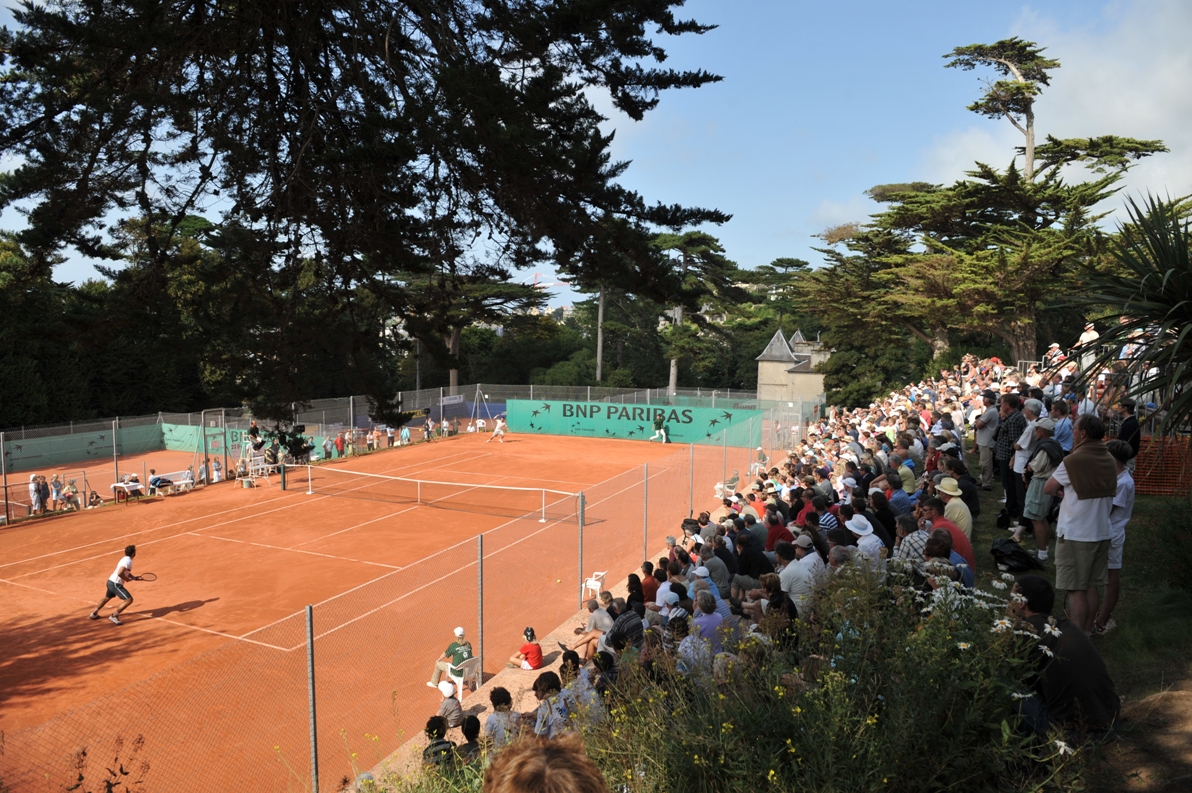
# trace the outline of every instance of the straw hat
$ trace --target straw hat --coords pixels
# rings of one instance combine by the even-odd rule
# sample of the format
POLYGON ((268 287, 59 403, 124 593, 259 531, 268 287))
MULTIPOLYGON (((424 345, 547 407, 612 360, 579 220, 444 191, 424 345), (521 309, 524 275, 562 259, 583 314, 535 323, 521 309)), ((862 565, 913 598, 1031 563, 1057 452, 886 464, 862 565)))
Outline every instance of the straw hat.
POLYGON ((937 491, 953 496, 961 496, 962 492, 959 488, 957 479, 950 477, 944 477, 936 487, 937 491))

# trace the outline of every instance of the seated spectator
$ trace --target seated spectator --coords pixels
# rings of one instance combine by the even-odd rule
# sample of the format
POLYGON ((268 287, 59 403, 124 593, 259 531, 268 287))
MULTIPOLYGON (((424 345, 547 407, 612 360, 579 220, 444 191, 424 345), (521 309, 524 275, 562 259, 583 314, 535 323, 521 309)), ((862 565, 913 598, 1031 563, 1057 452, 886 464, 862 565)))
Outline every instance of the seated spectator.
POLYGON ((720 631, 724 619, 717 611, 715 599, 710 591, 702 591, 697 594, 695 602, 696 614, 694 621, 694 626, 699 636, 706 640, 710 644, 713 654, 722 651, 722 642, 720 631))
POLYGON ((780 603, 786 595, 782 590, 780 577, 772 572, 761 575, 760 587, 741 592, 739 599, 744 616, 754 623, 760 622, 767 612, 771 605, 780 603))
POLYGON ((932 528, 931 535, 942 541, 947 548, 949 561, 956 570, 963 586, 967 589, 971 589, 974 584, 975 572, 966 559, 957 552, 952 544, 953 538, 951 533, 945 529, 932 528))
POLYGON ((1036 575, 1024 575, 1017 579, 1012 591, 1019 596, 1011 605, 1011 612, 1027 623, 1046 651, 1034 649, 1037 673, 1032 696, 1022 701, 1021 715, 1025 729, 1040 735, 1046 735, 1056 727, 1079 737, 1103 735, 1115 725, 1120 708, 1120 700, 1102 659, 1086 634, 1074 623, 1065 618, 1052 616, 1056 592, 1047 579, 1036 575))
POLYGON ((526 627, 523 633, 525 641, 519 650, 507 663, 507 668, 520 668, 524 670, 537 670, 543 666, 543 655, 541 647, 537 641, 534 629, 530 627, 526 627))
POLYGON ((473 656, 472 646, 465 638, 465 629, 457 626, 454 630, 455 641, 449 644, 443 654, 436 662, 432 674, 431 680, 427 682, 427 687, 438 688, 442 675, 447 673, 452 666, 457 667, 473 656))
POLYGON ((794 541, 794 537, 790 530, 784 525, 780 516, 776 514, 772 513, 767 516, 767 538, 765 544, 765 550, 772 553, 776 545, 780 542, 785 542, 789 543, 794 541))
POLYGON ((81 508, 76 479, 69 479, 63 491, 64 502, 67 509, 73 511, 79 511, 81 508))
POLYGON ((933 533, 928 539, 924 547, 924 565, 928 574, 926 578, 928 586, 932 589, 938 589, 960 579, 960 574, 951 560, 951 550, 946 538, 933 533))
POLYGON ((610 652, 600 651, 593 658, 593 664, 598 673, 594 688, 598 695, 605 696, 611 692, 616 683, 618 672, 614 657, 610 652))
POLYGON ((155 469, 149 469, 149 486, 152 491, 156 491, 160 489, 172 486, 173 484, 172 480, 165 477, 159 476, 156 474, 155 469))
POLYGON ((927 572, 925 565, 924 548, 930 536, 930 522, 925 519, 917 519, 909 515, 902 515, 897 518, 896 524, 897 538, 893 558, 911 566, 912 574, 917 574, 919 578, 925 579, 927 572))
MULTIPOLYGON (((783 592, 795 605, 800 613, 807 607, 814 581, 812 568, 798 562, 809 553, 814 554, 812 539, 804 533, 794 543, 780 542, 776 548, 776 556, 780 566, 778 574, 783 592)), ((720 652, 718 646, 715 651, 720 652)))
POLYGON ((455 758, 455 744, 446 740, 445 736, 448 728, 445 720, 440 716, 434 716, 429 719, 425 728, 425 734, 429 741, 422 754, 424 765, 433 767, 446 768, 454 764, 455 758))
POLYGON ((463 713, 461 704, 456 695, 456 688, 454 683, 444 680, 438 686, 443 698, 438 715, 446 721, 448 727, 458 727, 463 721, 463 713))
POLYGON ((104 501, 97 491, 92 490, 88 498, 87 508, 89 509, 102 506, 104 501))
POLYGON ((614 604, 614 599, 612 593, 606 590, 599 593, 599 597, 601 608, 605 610, 614 621, 620 613, 614 604))
POLYGON ((643 595, 643 603, 649 603, 656 601, 659 580, 654 576, 655 566, 650 560, 644 560, 641 566, 641 574, 640 578, 643 595))
POLYGON ((671 626, 675 639, 678 643, 676 654, 676 668, 679 673, 692 679, 710 678, 712 673, 712 654, 708 642, 697 634, 691 634, 687 618, 672 620, 671 626))
POLYGON ((570 651, 563 654, 559 673, 564 687, 562 692, 568 711, 586 717, 589 721, 596 722, 602 721, 605 715, 603 703, 597 694, 588 670, 581 666, 578 654, 570 651))
POLYGON ((484 776, 483 793, 609 793, 601 771, 587 755, 581 737, 567 736, 559 740, 527 739, 498 754, 484 776))
POLYGON ((617 598, 614 602, 614 606, 619 613, 607 635, 606 644, 610 643, 615 638, 619 638, 626 647, 640 648, 643 640, 644 629, 642 619, 634 610, 629 608, 623 599, 617 598))
POLYGON ((948 532, 952 549, 960 555, 971 570, 975 570, 975 554, 967 535, 953 522, 945 517, 945 506, 942 500, 938 498, 928 498, 918 508, 919 516, 929 521, 933 530, 940 529, 948 532))
POLYGON ((625 599, 627 605, 637 602, 643 604, 646 602, 642 579, 636 573, 630 573, 627 579, 627 587, 628 593, 625 599))
POLYGON ((533 692, 539 704, 535 714, 534 734, 546 738, 553 738, 572 728, 571 715, 567 709, 566 702, 561 696, 561 681, 556 673, 547 671, 540 674, 533 684, 533 692))
POLYGON ((519 714, 512 712, 512 699, 508 690, 502 687, 496 687, 490 693, 490 703, 493 708, 493 713, 489 715, 484 726, 484 733, 493 748, 499 748, 513 741, 519 731, 519 714))
POLYGON ((462 721, 461 730, 466 742, 454 748, 459 762, 466 764, 474 762, 480 758, 483 749, 478 739, 481 728, 479 720, 476 716, 469 715, 462 721))
POLYGON ((596 599, 590 599, 586 605, 590 614, 586 627, 578 627, 573 631, 578 637, 570 647, 560 642, 559 646, 563 651, 571 650, 579 653, 584 664, 596 652, 602 636, 612 628, 613 620, 607 611, 600 608, 596 599))
POLYGON ((773 572, 773 567, 763 550, 754 544, 752 535, 748 532, 740 532, 737 537, 738 574, 734 575, 733 584, 742 589, 755 589, 759 587, 761 575, 773 572))

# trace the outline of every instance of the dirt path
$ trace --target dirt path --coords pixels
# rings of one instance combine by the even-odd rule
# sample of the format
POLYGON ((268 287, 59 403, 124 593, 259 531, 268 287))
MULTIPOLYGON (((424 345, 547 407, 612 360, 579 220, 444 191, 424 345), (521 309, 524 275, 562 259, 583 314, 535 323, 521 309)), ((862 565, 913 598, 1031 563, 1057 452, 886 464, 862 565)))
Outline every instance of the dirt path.
POLYGON ((1172 684, 1170 688, 1140 700, 1126 702, 1123 707, 1121 740, 1105 747, 1102 766, 1094 789, 1102 791, 1192 791, 1192 664, 1186 676, 1172 684))

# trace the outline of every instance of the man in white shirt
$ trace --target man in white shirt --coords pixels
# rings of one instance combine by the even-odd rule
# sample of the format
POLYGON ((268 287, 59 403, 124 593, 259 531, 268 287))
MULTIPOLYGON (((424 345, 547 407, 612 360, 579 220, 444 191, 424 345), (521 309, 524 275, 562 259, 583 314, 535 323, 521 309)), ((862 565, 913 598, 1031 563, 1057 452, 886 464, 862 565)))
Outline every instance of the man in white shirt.
POLYGON ((809 536, 801 535, 794 544, 787 542, 779 542, 775 547, 775 552, 778 562, 782 566, 778 573, 782 591, 793 601, 799 614, 803 616, 809 602, 813 581, 810 569, 798 562, 797 544, 803 542, 805 547, 813 545, 809 536))
POLYGON ((1120 576, 1127 523, 1131 520, 1135 497, 1135 482, 1125 463, 1133 458, 1133 448, 1125 440, 1113 439, 1106 444, 1107 449, 1114 458, 1117 465, 1117 488, 1110 515, 1111 536, 1108 557, 1108 577, 1101 606, 1093 623, 1093 633, 1104 633, 1117 626, 1111 616, 1120 595, 1120 576))
POLYGON ((1079 336, 1081 369, 1086 370, 1090 368, 1096 356, 1095 344, 1099 339, 1099 334, 1095 329, 1094 323, 1090 322, 1085 325, 1084 332, 1079 336))
POLYGON ((123 602, 109 617, 109 621, 117 625, 123 624, 118 616, 133 603, 133 597, 125 587, 126 581, 141 580, 132 574, 132 567, 133 559, 136 555, 136 545, 128 545, 124 551, 124 555, 119 562, 116 569, 106 582, 106 591, 96 607, 89 615, 89 619, 94 620, 100 619, 99 611, 113 598, 118 598, 123 602))
POLYGON ((1103 443, 1104 425, 1097 416, 1084 415, 1077 420, 1073 428, 1073 450, 1058 467, 1044 486, 1044 493, 1053 496, 1062 490, 1064 494, 1056 527, 1056 589, 1067 591, 1069 618, 1087 633, 1091 632, 1098 605, 1097 587, 1107 584, 1108 554, 1111 536, 1110 515, 1117 490, 1117 465, 1103 443))
POLYGON ((979 450, 981 473, 979 484, 983 490, 989 491, 992 487, 993 477, 994 437, 1000 421, 997 409, 995 405, 997 398, 993 391, 985 391, 982 397, 984 408, 981 414, 974 422, 976 430, 976 444, 979 450))

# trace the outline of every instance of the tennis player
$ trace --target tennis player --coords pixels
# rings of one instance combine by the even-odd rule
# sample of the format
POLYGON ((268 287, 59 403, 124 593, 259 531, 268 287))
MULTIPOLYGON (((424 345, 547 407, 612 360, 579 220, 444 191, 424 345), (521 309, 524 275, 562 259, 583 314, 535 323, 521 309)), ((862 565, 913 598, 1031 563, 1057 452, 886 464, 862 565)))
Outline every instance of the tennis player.
POLYGON ((133 603, 133 597, 125 587, 125 582, 139 579, 132 574, 133 559, 136 555, 136 545, 128 545, 124 551, 124 555, 119 562, 116 569, 106 582, 106 593, 88 617, 92 620, 100 619, 99 611, 113 598, 118 598, 123 602, 109 617, 109 621, 117 625, 123 624, 118 616, 133 603))
POLYGON ((503 416, 498 416, 495 423, 494 430, 491 437, 485 441, 488 443, 495 439, 499 440, 503 444, 507 426, 503 416))

